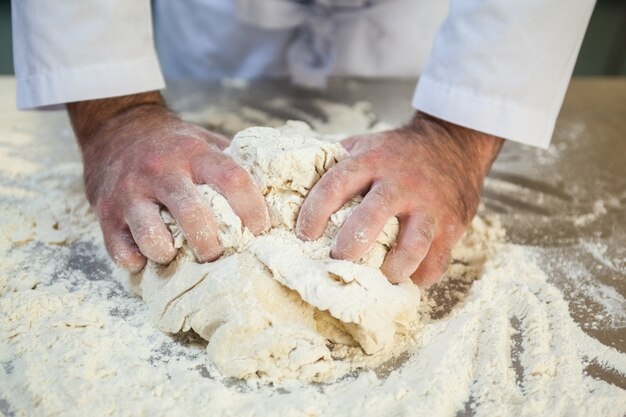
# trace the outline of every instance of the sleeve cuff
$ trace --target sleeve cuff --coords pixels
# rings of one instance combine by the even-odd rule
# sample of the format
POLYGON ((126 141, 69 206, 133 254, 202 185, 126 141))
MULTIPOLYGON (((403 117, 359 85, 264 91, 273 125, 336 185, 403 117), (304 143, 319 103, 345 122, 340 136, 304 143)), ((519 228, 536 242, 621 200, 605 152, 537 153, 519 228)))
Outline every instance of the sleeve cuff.
POLYGON ((42 73, 23 78, 17 78, 17 107, 21 110, 46 107, 70 102, 119 96, 163 89, 165 84, 156 55, 132 60, 72 69, 64 71, 42 73))
POLYGON ((412 100, 412 104, 415 109, 455 124, 513 141, 542 148, 548 148, 550 143, 556 120, 556 114, 547 114, 530 109, 519 107, 514 104, 500 101, 487 97, 482 97, 473 92, 455 86, 443 84, 427 77, 421 77, 412 100))

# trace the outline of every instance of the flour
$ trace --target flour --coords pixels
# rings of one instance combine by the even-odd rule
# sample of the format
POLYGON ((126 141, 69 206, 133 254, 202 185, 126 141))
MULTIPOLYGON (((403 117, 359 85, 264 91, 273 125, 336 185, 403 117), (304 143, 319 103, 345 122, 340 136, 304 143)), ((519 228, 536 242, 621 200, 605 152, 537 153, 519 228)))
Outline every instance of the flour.
POLYGON ((294 235, 295 221, 301 205, 308 192, 324 173, 348 154, 340 144, 321 141, 305 123, 290 122, 280 128, 249 128, 237 134, 225 152, 247 169, 268 202, 272 228, 262 236, 254 237, 242 224, 223 197, 206 185, 198 187, 215 214, 220 230, 218 236, 225 253, 219 260, 201 265, 196 262, 178 226, 166 211, 163 216, 173 235, 181 254, 167 267, 150 262, 144 271, 133 279, 134 287, 148 304, 157 328, 170 333, 193 330, 209 342, 207 352, 210 362, 226 376, 241 378, 263 377, 278 382, 288 378, 310 381, 331 381, 362 365, 366 354, 370 366, 378 365, 409 346, 417 322, 419 290, 408 278, 402 285, 392 286, 379 270, 385 255, 395 241, 399 228, 397 218, 390 219, 373 248, 365 254, 360 264, 330 258, 330 249, 338 230, 361 199, 351 200, 333 216, 324 235, 315 242, 302 242, 294 235))
MULTIPOLYGON (((623 416, 626 411, 626 356, 623 342, 598 341, 580 329, 594 323, 593 335, 624 333, 620 318, 626 309, 623 296, 602 288, 591 265, 601 265, 604 277, 619 281, 623 275, 623 253, 616 247, 582 244, 592 262, 598 256, 603 262, 587 264, 584 270, 565 262, 565 247, 560 252, 503 243, 504 231, 497 220, 482 208, 453 253, 453 262, 442 283, 422 293, 420 328, 407 351, 382 365, 368 370, 368 355, 350 356, 351 345, 331 353, 337 359, 343 353, 353 361, 364 360, 363 368, 327 385, 294 382, 280 386, 225 378, 206 360, 209 344, 192 333, 168 335, 157 329, 149 306, 125 287, 127 275, 113 266, 106 254, 99 229, 83 195, 80 159, 68 131, 66 118, 56 113, 19 113, 1 106, 13 100, 0 100, 0 142, 9 155, 37 162, 37 172, 24 171, 9 178, 0 173, 2 195, 0 206, 0 413, 9 416, 177 416, 200 415, 241 416, 267 415, 296 416, 477 416, 514 415, 623 416), (606 319, 596 321, 586 316, 572 316, 583 293, 592 293, 606 319), (545 273, 544 257, 553 258, 556 264, 545 273), (567 277, 566 286, 557 273, 567 277), (572 292, 580 283, 582 291, 572 292)), ((257 282, 269 285, 293 297, 297 296, 273 278, 257 282)))
POLYGON ((607 210, 602 200, 597 200, 593 205, 592 212, 584 215, 578 216, 574 221, 574 225, 579 226, 585 226, 593 222, 603 215, 607 213, 607 210))

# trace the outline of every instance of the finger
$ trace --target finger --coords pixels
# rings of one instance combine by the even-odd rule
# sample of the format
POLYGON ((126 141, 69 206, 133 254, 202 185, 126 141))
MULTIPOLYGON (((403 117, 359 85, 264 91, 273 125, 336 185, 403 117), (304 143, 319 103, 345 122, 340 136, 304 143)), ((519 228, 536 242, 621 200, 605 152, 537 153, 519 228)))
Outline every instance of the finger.
POLYGON ((207 144, 212 145, 222 150, 223 150, 230 144, 230 140, 225 136, 219 133, 212 131, 206 129, 200 126, 192 124, 185 124, 184 130, 179 130, 179 134, 187 138, 191 138, 192 140, 196 138, 202 138, 207 144))
POLYGON ((368 192, 361 203, 352 212, 341 228, 331 252, 331 256, 337 259, 343 259, 355 262, 359 260, 374 243, 384 227, 388 219, 396 214, 399 200, 400 192, 397 186, 391 183, 381 183, 375 185, 368 192))
POLYGON ((383 133, 371 133, 373 134, 368 134, 352 136, 342 140, 340 142, 343 147, 349 154, 353 156, 358 155, 363 155, 367 154, 368 150, 371 150, 373 142, 379 143, 382 138, 383 133))
POLYGON ((350 153, 351 153, 355 145, 358 141, 359 137, 355 136, 352 136, 345 139, 341 140, 341 144, 344 148, 344 149, 350 153))
POLYGON ((123 227, 112 227, 108 225, 102 224, 102 228, 105 246, 113 261, 119 266, 133 273, 136 273, 142 270, 146 263, 146 258, 140 251, 133 239, 129 230, 123 227))
POLYGON ((452 246, 447 244, 437 243, 436 238, 431 245, 430 249, 416 271, 410 278, 418 285, 424 287, 430 286, 438 281, 448 269, 451 261, 451 254, 452 246))
POLYGON ((218 230, 216 221, 212 214, 209 206, 190 179, 176 175, 163 179, 156 196, 168 209, 180 226, 187 241, 199 262, 205 262, 217 259, 223 252, 217 236, 218 230))
POLYGON ((130 229, 133 238, 142 253, 149 259, 161 264, 166 264, 172 261, 176 255, 176 249, 174 248, 172 236, 165 225, 160 215, 160 207, 156 204, 150 201, 142 201, 133 204, 126 213, 126 221, 130 229))
POLYGON ((254 183, 246 170, 226 155, 220 155, 208 158, 204 157, 195 159, 192 164, 192 168, 196 182, 211 185, 216 188, 219 193, 224 196, 235 213, 241 218, 242 222, 252 233, 257 234, 264 232, 270 227, 270 219, 266 202, 261 192, 254 183))
POLYGON ((412 215, 400 218, 400 231, 395 245, 388 253, 381 267, 382 271, 392 283, 397 283, 407 280, 417 270, 420 264, 428 252, 430 248, 434 233, 434 221, 418 215, 412 215))
POLYGON ((362 193, 371 184, 372 176, 365 161, 357 158, 351 158, 340 162, 325 173, 310 191, 301 207, 296 224, 296 232, 299 238, 306 240, 316 240, 321 236, 331 215, 335 212, 347 201, 351 198, 362 193))

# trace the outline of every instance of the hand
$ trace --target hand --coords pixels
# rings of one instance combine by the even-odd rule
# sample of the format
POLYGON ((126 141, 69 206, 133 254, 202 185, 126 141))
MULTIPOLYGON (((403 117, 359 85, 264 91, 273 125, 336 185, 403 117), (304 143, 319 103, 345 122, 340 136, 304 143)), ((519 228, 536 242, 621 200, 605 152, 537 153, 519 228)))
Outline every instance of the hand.
POLYGON ((417 284, 427 286, 437 281, 449 267, 452 247, 459 239, 476 212, 483 181, 502 144, 501 139, 452 124, 418 113, 406 127, 384 132, 352 137, 341 142, 351 156, 330 169, 311 190, 301 208, 297 224, 297 233, 302 239, 314 240, 320 237, 331 214, 356 195, 364 194, 364 199, 342 226, 331 253, 334 258, 358 261, 373 244, 390 217, 397 216, 400 223, 400 231, 396 244, 387 255, 381 269, 392 283, 396 283, 411 277, 417 284))
POLYGON ((83 153, 85 187, 87 196, 100 222, 107 250, 115 262, 135 273, 144 267, 147 258, 162 264, 169 263, 176 255, 172 238, 160 215, 161 206, 165 206, 179 223, 198 261, 204 262, 216 259, 223 252, 217 237, 217 225, 208 205, 197 190, 195 184, 210 184, 224 196, 245 225, 254 233, 260 233, 270 226, 269 216, 264 199, 246 171, 221 151, 229 144, 226 138, 181 120, 166 109, 157 93, 146 93, 152 95, 142 97, 134 96, 70 104, 68 110, 83 153))

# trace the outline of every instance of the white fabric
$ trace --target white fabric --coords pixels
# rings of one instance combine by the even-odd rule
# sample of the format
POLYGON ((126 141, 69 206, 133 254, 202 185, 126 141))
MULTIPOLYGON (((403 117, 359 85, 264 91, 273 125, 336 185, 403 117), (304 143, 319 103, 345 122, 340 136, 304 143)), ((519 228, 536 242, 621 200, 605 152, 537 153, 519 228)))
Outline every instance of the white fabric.
POLYGON ((326 76, 399 77, 417 77, 426 60, 438 28, 447 13, 447 3, 428 0, 330 0, 304 3, 287 0, 193 0, 179 1, 157 0, 155 6, 156 45, 166 78, 211 79, 225 77, 255 78, 288 76, 300 84, 323 86, 326 76))
POLYGON ((449 13, 436 38, 432 53, 418 84, 413 101, 414 108, 455 123, 522 143, 548 148, 554 127, 595 1, 591 0, 524 0, 516 3, 500 0, 451 0, 449 13))
MULTIPOLYGON (((433 38, 447 12, 448 2, 428 0, 155 0, 156 44, 165 78, 213 79, 227 77, 253 78, 290 76, 294 81, 311 85, 323 85, 327 76, 411 77, 423 72, 412 102, 415 108, 451 122, 524 143, 544 147, 548 144, 595 0, 527 0, 520 2, 497 0, 451 0, 449 14, 438 32, 432 53, 433 38)), ((14 0, 13 5, 15 58, 18 87, 18 108, 31 108, 72 101, 106 97, 160 89, 163 83, 152 41, 149 0, 14 0)))
POLYGON ((14 57, 17 86, 17 106, 21 109, 31 108, 89 99, 117 96, 161 89, 165 86, 153 45, 150 0, 16 0, 12 4, 14 57))

